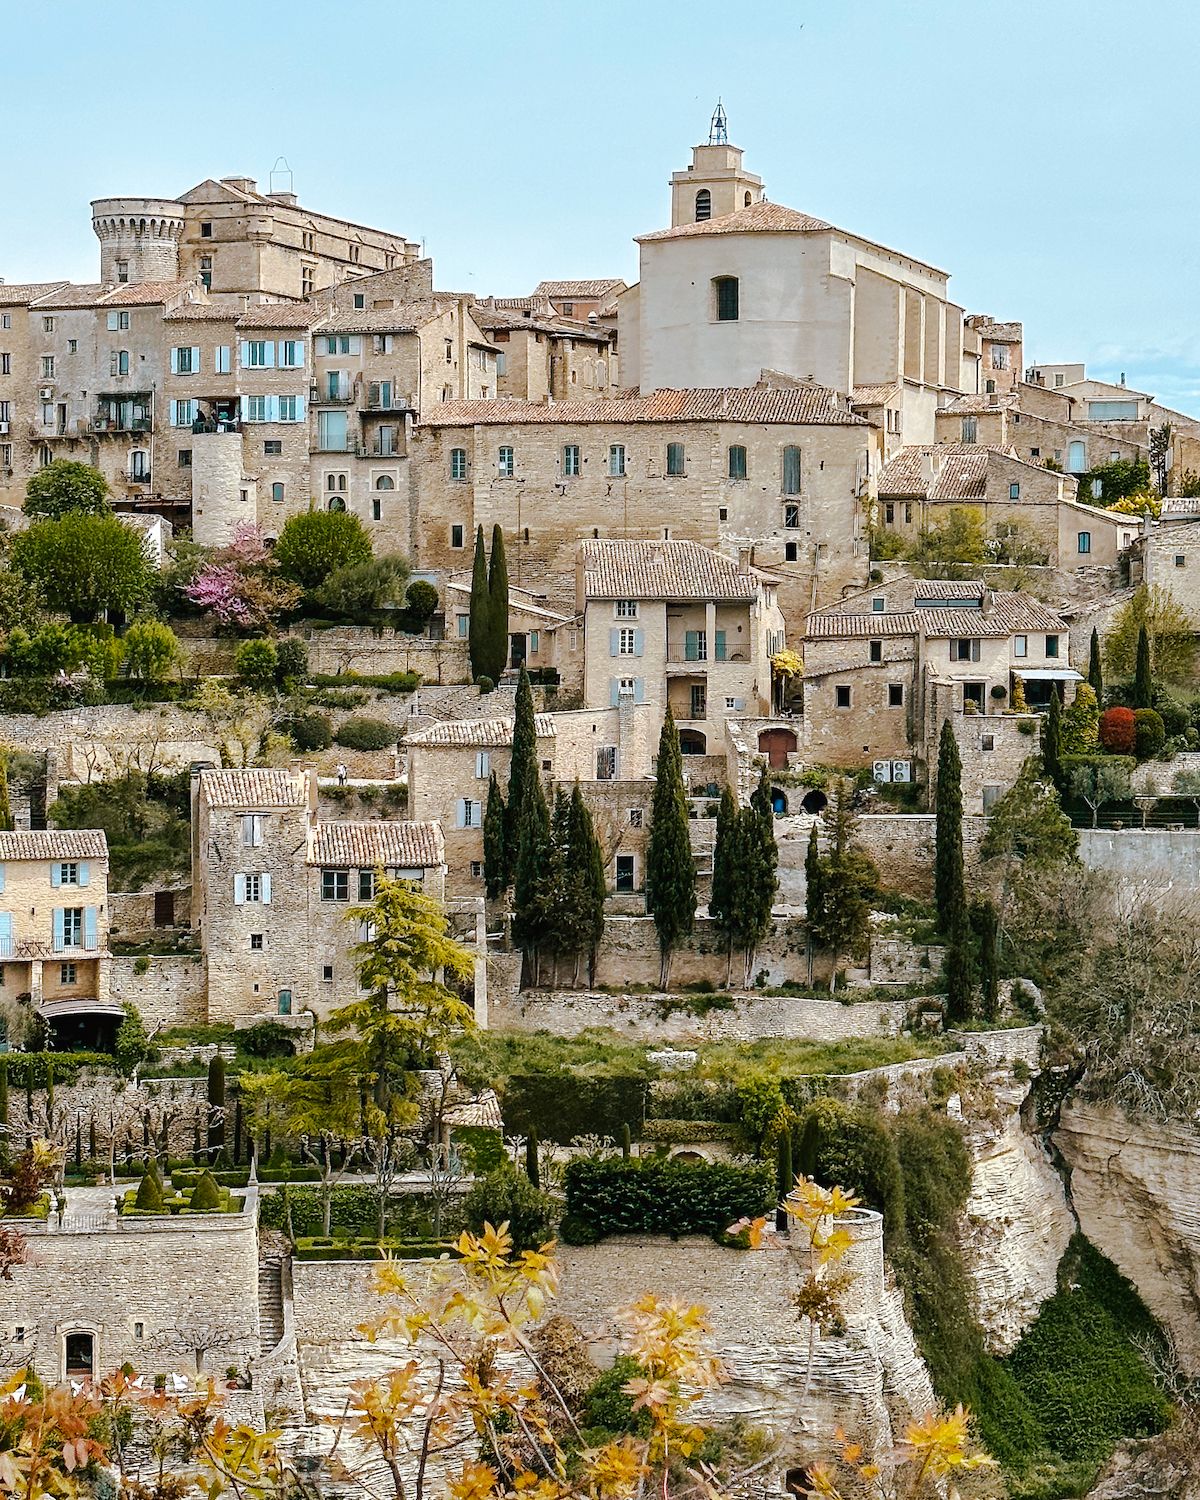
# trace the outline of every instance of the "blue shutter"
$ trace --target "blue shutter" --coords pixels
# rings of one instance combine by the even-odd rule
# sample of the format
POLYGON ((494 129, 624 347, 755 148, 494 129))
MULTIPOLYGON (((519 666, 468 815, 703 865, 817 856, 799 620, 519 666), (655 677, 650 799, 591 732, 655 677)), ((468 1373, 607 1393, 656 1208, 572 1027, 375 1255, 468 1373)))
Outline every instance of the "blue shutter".
POLYGON ((249 366, 249 340, 244 340, 240 342, 239 353, 239 360, 242 367, 245 368, 249 366))
POLYGON ((615 657, 619 656, 620 635, 618 627, 610 629, 610 657, 615 657))
POLYGON ((260 884, 262 904, 270 904, 271 900, 271 878, 270 874, 264 872, 261 876, 260 884))
POLYGON ((267 368, 274 368, 276 347, 274 341, 270 340, 264 342, 264 366, 267 368))
POLYGON ((645 697, 645 687, 644 678, 636 678, 634 682, 635 691, 634 696, 634 700, 636 704, 644 704, 646 700, 645 697))
POLYGON ((193 373, 199 374, 201 370, 201 348, 194 345, 191 349, 191 365, 193 373))
POLYGON ((12 913, 3 911, 0 915, 0 958, 7 958, 12 956, 13 949, 12 938, 12 913))
POLYGON ((245 904, 246 881, 243 873, 234 874, 234 905, 241 906, 245 904))
POLYGON ((279 399, 276 395, 270 395, 265 398, 265 420, 269 422, 277 422, 280 420, 279 399))
POLYGON ((170 351, 170 370, 172 374, 178 374, 178 349, 173 347, 170 351))
POLYGON ((55 951, 62 951, 65 946, 65 916, 63 908, 55 908, 53 912, 53 944, 55 951))
POLYGON ((610 706, 614 708, 619 707, 619 692, 620 680, 617 678, 610 678, 610 706))
POLYGON ((89 883, 89 866, 87 862, 80 862, 78 866, 78 884, 82 887, 86 887, 89 883))
POLYGON ((642 628, 637 628, 634 632, 634 655, 639 658, 643 656, 644 652, 644 634, 642 628))
POLYGON ((689 629, 685 634, 685 661, 699 661, 699 632, 689 629))
POLYGON ((97 945, 97 909, 93 906, 87 906, 84 911, 84 944, 89 949, 95 949, 97 945))
POLYGON ((57 888, 61 886, 61 864, 58 862, 53 862, 51 868, 51 881, 52 887, 57 888))
POLYGON ((296 413, 298 421, 303 421, 306 416, 306 398, 303 394, 296 397, 296 413))
POLYGON ((3 892, 5 884, 5 867, 3 863, 0 863, 0 892, 3 892))
POLYGON ((715 633, 715 660, 723 663, 726 659, 726 632, 718 629, 715 633))
POLYGON ((466 821, 465 808, 466 804, 464 799, 458 799, 456 803, 456 819, 455 824, 456 828, 462 828, 466 826, 466 821))

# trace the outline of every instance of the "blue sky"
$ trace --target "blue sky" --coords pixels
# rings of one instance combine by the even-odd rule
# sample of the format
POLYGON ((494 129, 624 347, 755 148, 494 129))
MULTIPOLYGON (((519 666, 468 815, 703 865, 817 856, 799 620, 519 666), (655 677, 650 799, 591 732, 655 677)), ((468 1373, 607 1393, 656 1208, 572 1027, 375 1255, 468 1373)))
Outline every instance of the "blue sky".
POLYGON ((752 0, 738 7, 706 0, 510 0, 503 4, 353 0, 182 7, 144 0, 110 25, 111 8, 71 1, 10 8, 2 72, 5 205, 0 218, 0 275, 11 281, 97 274, 88 200, 121 192, 173 196, 207 176, 249 174, 264 184, 277 155, 287 156, 302 203, 424 239, 443 288, 516 295, 545 277, 637 274, 633 236, 668 223, 668 179, 705 135, 716 96, 723 95, 734 140, 773 198, 933 262, 952 272, 951 294, 969 309, 1025 321, 1027 359, 1085 358, 1093 374, 1127 378, 1167 402, 1200 412, 1200 210, 1194 185, 1200 8, 1187 0, 980 3, 976 0, 752 0))

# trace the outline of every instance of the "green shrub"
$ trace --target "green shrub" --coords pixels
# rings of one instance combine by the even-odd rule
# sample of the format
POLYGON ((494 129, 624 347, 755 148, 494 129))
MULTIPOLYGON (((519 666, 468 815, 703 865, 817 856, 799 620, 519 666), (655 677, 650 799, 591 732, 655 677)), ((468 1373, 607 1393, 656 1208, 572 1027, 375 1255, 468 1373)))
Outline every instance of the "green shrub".
POLYGON ((365 716, 354 716, 344 721, 337 729, 334 737, 338 745, 355 750, 374 751, 386 749, 396 744, 398 736, 396 728, 385 721, 365 716))
POLYGON ((403 694, 414 692, 423 680, 418 672, 399 672, 387 674, 363 674, 350 671, 342 674, 312 674, 310 680, 315 687, 324 689, 350 687, 374 688, 388 693, 403 694))
POLYGON ((645 1120, 640 1136, 644 1141, 663 1142, 673 1145, 719 1141, 737 1140, 741 1134, 740 1128, 734 1124, 719 1120, 654 1118, 645 1120))
POLYGON ((593 1134, 618 1138, 624 1122, 639 1127, 645 1111, 646 1079, 639 1077, 583 1077, 567 1074, 525 1074, 499 1080, 506 1129, 523 1136, 535 1132, 540 1140, 566 1144, 578 1136, 593 1134))
POLYGON ((569 1164, 566 1175, 566 1212, 601 1234, 669 1234, 673 1239, 683 1234, 718 1234, 739 1219, 764 1214, 774 1199, 774 1175, 768 1167, 619 1158, 601 1159, 578 1158, 569 1164))
POLYGON ((516 1172, 510 1165, 489 1173, 476 1182, 466 1197, 464 1211, 467 1227, 479 1233, 488 1222, 496 1227, 507 1222, 515 1250, 536 1249, 553 1237, 554 1207, 549 1196, 535 1187, 524 1174, 516 1172))
POLYGON ((160 1180, 152 1170, 148 1169, 143 1175, 136 1194, 134 1205, 139 1211, 161 1213, 165 1212, 163 1189, 160 1180))
POLYGON ((277 652, 274 643, 269 640, 261 639, 244 641, 238 648, 235 657, 235 668, 240 679, 249 688, 257 692, 268 692, 275 687, 277 664, 277 652))
POLYGON ((1154 709, 1140 708, 1134 711, 1135 729, 1135 755, 1138 761, 1145 761, 1153 758, 1161 752, 1165 743, 1166 733, 1163 719, 1154 709))
POLYGON ((330 747, 333 738, 331 722, 327 715, 317 712, 305 712, 294 716, 287 724, 287 730, 298 752, 311 752, 324 750, 330 747))
POLYGON ((611 1434, 631 1433, 644 1436, 650 1431, 651 1417, 647 1409, 634 1410, 634 1399, 622 1388, 630 1381, 644 1376, 645 1370, 631 1355, 618 1355, 611 1367, 595 1380, 584 1397, 582 1412, 582 1425, 587 1429, 598 1429, 611 1434))
MULTIPOLYGON (((378 1215, 378 1203, 374 1189, 364 1184, 343 1184, 334 1189, 331 1204, 331 1229, 356 1236, 375 1237, 378 1215)), ((411 1240, 434 1237, 435 1205, 427 1195, 397 1193, 388 1200, 385 1228, 389 1237, 411 1240)), ((322 1220, 320 1197, 314 1188, 302 1186, 287 1189, 293 1228, 297 1237, 322 1235, 322 1220)), ((287 1221, 283 1192, 264 1193, 260 1200, 260 1223, 264 1228, 285 1229, 287 1221)), ((462 1199, 443 1206, 441 1213, 441 1237, 456 1236, 464 1226, 462 1199)), ((288 1182, 288 1168, 273 1168, 258 1173, 261 1181, 288 1182)), ((300 1181, 306 1169, 291 1168, 291 1181, 300 1181)))
POLYGON ((502 1166, 506 1159, 501 1131, 496 1128, 481 1126, 454 1126, 453 1131, 453 1141, 463 1148, 470 1171, 476 1174, 483 1174, 493 1171, 502 1166))
POLYGON ((362 522, 350 512, 312 511, 291 516, 282 527, 273 555, 280 572, 309 592, 315 590, 336 570, 353 564, 369 562, 373 555, 371 540, 362 522))
POLYGON ((308 680, 309 664, 307 648, 302 640, 292 637, 281 639, 276 645, 276 682, 285 691, 291 691, 308 680))
POLYGON ((221 1191, 211 1172, 206 1169, 201 1174, 189 1200, 189 1208, 193 1211, 209 1211, 220 1209, 222 1205, 221 1191))
POLYGON ((388 1238, 382 1240, 366 1238, 355 1241, 345 1241, 335 1244, 331 1239, 318 1237, 297 1237, 295 1255, 299 1261, 370 1261, 382 1259, 386 1256, 396 1259, 419 1259, 446 1256, 454 1259, 458 1254, 455 1245, 449 1242, 424 1240, 410 1241, 388 1238))
POLYGON ((276 1058, 293 1056, 295 1052, 295 1041, 290 1029, 278 1021, 264 1020, 237 1032, 234 1037, 238 1050, 253 1058, 276 1058))

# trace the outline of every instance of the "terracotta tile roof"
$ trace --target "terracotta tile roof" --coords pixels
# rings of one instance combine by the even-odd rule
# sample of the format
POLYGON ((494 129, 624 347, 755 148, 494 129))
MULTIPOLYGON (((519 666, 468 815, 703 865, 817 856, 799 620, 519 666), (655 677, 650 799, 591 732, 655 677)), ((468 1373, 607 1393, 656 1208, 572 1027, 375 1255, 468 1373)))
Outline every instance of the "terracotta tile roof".
MULTIPOLYGON (((437 724, 408 736, 406 744, 411 747, 424 747, 435 746, 460 748, 479 747, 501 747, 511 745, 514 725, 512 717, 483 720, 453 720, 437 724)), ((555 735, 554 717, 549 714, 535 714, 535 731, 538 739, 551 738, 555 735)))
POLYGON ((585 540, 582 545, 585 597, 592 599, 754 599, 760 582, 755 574, 740 572, 737 561, 693 541, 623 540, 585 540))
POLYGON ((164 321, 215 322, 226 322, 235 323, 242 315, 242 309, 203 302, 186 303, 164 315, 164 321))
POLYGON ((555 336, 604 344, 611 342, 615 335, 612 330, 574 320, 546 317, 526 316, 519 312, 509 312, 502 309, 493 310, 476 305, 471 308, 472 319, 481 330, 531 330, 555 336))
POLYGON ((857 385, 853 387, 852 399, 853 405, 871 406, 884 404, 898 394, 900 385, 896 382, 879 384, 857 385))
POLYGON ((205 771, 201 775, 201 793, 209 807, 253 810, 268 807, 304 806, 308 798, 304 773, 271 768, 249 768, 243 769, 205 771))
POLYGON ((624 288, 626 284, 620 277, 588 280, 552 280, 540 282, 534 289, 534 296, 544 296, 565 299, 577 298, 582 300, 599 299, 619 288, 624 288))
POLYGON ((367 868, 383 867, 436 868, 444 863, 444 840, 440 826, 435 822, 384 821, 380 822, 331 822, 320 824, 314 832, 307 858, 309 864, 367 868))
POLYGON ((778 232, 809 233, 833 230, 834 226, 825 221, 775 203, 762 201, 729 214, 703 221, 677 226, 636 237, 638 243, 642 243, 696 236, 751 232, 778 232))
POLYGON ((533 297, 518 297, 516 298, 493 298, 489 299, 494 307, 498 310, 532 310, 541 304, 541 299, 533 297))
POLYGON ((1019 404, 1019 395, 1014 392, 980 394, 974 393, 957 397, 938 409, 938 415, 943 412, 965 415, 977 415, 1011 408, 1019 404))
POLYGON ((481 424, 572 423, 624 423, 682 421, 722 421, 803 425, 869 425, 866 420, 847 409, 833 391, 813 384, 784 388, 747 388, 659 390, 646 395, 539 404, 507 399, 447 402, 431 408, 422 417, 422 425, 465 426, 481 424))
POLYGON ((29 284, 8 284, 0 283, 0 306, 15 306, 34 302, 69 284, 61 279, 57 282, 29 284))
POLYGON ((387 309, 335 309, 328 315, 328 320, 320 324, 321 331, 338 332, 414 332, 445 313, 448 309, 435 300, 423 299, 404 302, 387 309))
POLYGON ((237 317, 238 328, 289 329, 305 329, 310 327, 324 314, 324 310, 308 302, 291 303, 265 303, 248 308, 237 317))
MULTIPOLYGON (((920 634, 936 638, 970 637, 999 638, 1022 632, 1066 633, 1068 626, 1061 616, 1028 594, 999 591, 992 594, 989 608, 920 607, 907 611, 842 614, 810 614, 805 633, 811 639, 874 638, 920 634)), ((933 592, 923 592, 932 581, 919 580, 918 597, 937 597, 933 592)), ((959 594, 946 597, 962 598, 963 590, 978 586, 959 584, 959 594)))
POLYGON ((879 476, 878 495, 926 496, 926 482, 922 472, 924 460, 932 457, 935 473, 927 494, 929 498, 947 499, 960 498, 982 498, 989 453, 1012 457, 1012 450, 1002 446, 953 443, 934 445, 916 445, 903 448, 885 465, 879 476))
POLYGON ((916 611, 856 614, 810 614, 806 624, 805 635, 807 639, 816 640, 848 638, 876 638, 918 635, 920 628, 920 617, 916 611))
POLYGON ((965 599, 982 600, 986 587, 982 580, 922 579, 914 579, 914 595, 915 599, 961 600, 965 599))
POLYGON ((108 859, 108 848, 105 832, 97 830, 36 830, 0 832, 0 861, 43 860, 108 859))
POLYGON ((150 306, 166 303, 195 289, 196 283, 188 281, 169 280, 162 281, 113 285, 100 283, 88 284, 64 284, 52 295, 41 301, 38 305, 48 310, 85 308, 95 306, 115 307, 150 306))

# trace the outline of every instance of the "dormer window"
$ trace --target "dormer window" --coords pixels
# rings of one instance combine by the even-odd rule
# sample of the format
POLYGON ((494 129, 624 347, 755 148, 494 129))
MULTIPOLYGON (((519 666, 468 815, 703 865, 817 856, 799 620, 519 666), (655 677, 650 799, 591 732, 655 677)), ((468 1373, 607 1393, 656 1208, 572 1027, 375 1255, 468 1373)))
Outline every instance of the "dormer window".
POLYGON ((709 220, 712 215, 711 192, 707 189, 702 189, 697 192, 695 202, 695 222, 701 222, 709 220))

